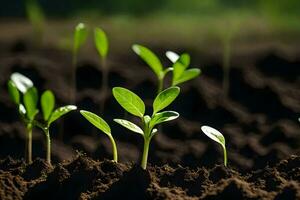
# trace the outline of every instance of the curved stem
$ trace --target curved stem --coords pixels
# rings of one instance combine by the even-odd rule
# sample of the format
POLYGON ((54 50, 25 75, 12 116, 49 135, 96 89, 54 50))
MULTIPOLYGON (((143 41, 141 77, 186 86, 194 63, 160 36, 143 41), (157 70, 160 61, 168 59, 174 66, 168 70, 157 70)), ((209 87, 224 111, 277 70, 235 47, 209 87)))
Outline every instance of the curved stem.
POLYGON ((226 148, 227 147, 223 146, 224 158, 224 166, 227 167, 227 153, 226 148))
POLYGON ((25 153, 26 151, 25 155, 26 161, 29 165, 30 164, 32 163, 32 125, 33 124, 29 123, 26 128, 27 128, 27 138, 26 138, 27 140, 25 146, 25 153))
POLYGON ((117 147, 115 141, 112 136, 109 136, 109 138, 112 144, 113 150, 113 160, 116 162, 118 162, 118 156, 117 147))

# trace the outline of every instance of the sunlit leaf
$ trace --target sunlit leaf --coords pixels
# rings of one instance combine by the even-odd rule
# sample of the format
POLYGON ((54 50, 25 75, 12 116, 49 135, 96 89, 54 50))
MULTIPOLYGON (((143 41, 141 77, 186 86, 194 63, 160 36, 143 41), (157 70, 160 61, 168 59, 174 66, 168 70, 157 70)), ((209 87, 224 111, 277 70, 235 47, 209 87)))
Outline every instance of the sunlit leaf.
POLYGON ((102 58, 105 58, 107 55, 109 46, 108 39, 104 31, 103 30, 99 28, 95 28, 94 33, 94 39, 96 48, 99 54, 102 58))
POLYGON ((48 125, 49 125, 64 115, 70 112, 71 111, 76 110, 77 108, 76 106, 72 105, 69 105, 65 106, 55 109, 52 113, 48 121, 48 125))
POLYGON ((145 105, 141 98, 134 93, 127 89, 120 87, 114 87, 113 90, 113 95, 117 101, 125 110, 133 115, 140 117, 144 117, 143 116, 145 112, 145 105))
POLYGON ((23 93, 24 94, 29 88, 33 87, 33 83, 30 79, 23 75, 17 72, 16 72, 12 74, 10 78, 19 91, 23 93))
POLYGON ((160 61, 156 55, 149 49, 148 48, 141 45, 136 44, 132 46, 133 51, 143 59, 155 73, 157 76, 158 77, 162 77, 163 75, 163 67, 160 61))
POLYGON ((150 127, 154 127, 156 125, 164 122, 173 120, 179 117, 179 113, 178 113, 174 111, 164 111, 162 112, 156 113, 152 118, 150 123, 150 127))
POLYGON ((111 131, 110 127, 105 120, 100 117, 97 115, 91 112, 83 110, 80 110, 80 113, 92 124, 97 128, 103 132, 108 135, 111 135, 111 131))
POLYGON ((17 88, 14 83, 10 80, 9 82, 8 80, 8 91, 11 99, 15 104, 19 105, 20 103, 20 94, 17 88))
POLYGON ((159 93, 157 97, 155 99, 153 103, 153 114, 157 113, 158 112, 166 107, 172 103, 176 98, 179 94, 180 92, 180 88, 178 87, 171 87, 159 93))
POLYGON ((87 29, 84 23, 80 23, 76 26, 74 34, 74 45, 73 50, 75 54, 77 53, 79 49, 83 44, 86 40, 87 36, 87 29))
POLYGON ((174 63, 179 59, 179 55, 176 53, 172 51, 167 51, 166 53, 166 57, 173 63, 174 63))
POLYGON ((189 69, 183 72, 181 76, 178 79, 174 80, 173 81, 172 85, 174 86, 187 81, 195 78, 201 73, 201 70, 197 68, 192 68, 194 69, 189 69))
POLYGON ((138 133, 142 135, 144 134, 142 129, 140 127, 133 123, 127 120, 121 119, 114 119, 115 122, 132 131, 136 133, 138 133))
POLYGON ((53 93, 51 92, 53 91, 48 90, 44 92, 41 97, 41 106, 43 114, 44 120, 47 121, 48 121, 49 118, 55 106, 55 98, 53 93))

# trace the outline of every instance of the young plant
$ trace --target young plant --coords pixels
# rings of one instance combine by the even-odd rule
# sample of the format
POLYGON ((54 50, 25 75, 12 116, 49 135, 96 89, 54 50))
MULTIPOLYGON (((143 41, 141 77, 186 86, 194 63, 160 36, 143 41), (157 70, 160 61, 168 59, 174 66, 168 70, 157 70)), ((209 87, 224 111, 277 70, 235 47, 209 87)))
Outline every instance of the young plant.
POLYGON ((42 9, 38 3, 37 0, 25 0, 25 5, 26 9, 27 17, 31 24, 33 28, 35 36, 36 41, 40 43, 42 40, 44 31, 45 23, 45 16, 42 9))
POLYGON ((180 56, 174 52, 170 51, 168 51, 167 50, 166 55, 173 64, 172 69, 173 67, 172 86, 175 86, 195 78, 200 75, 201 71, 200 69, 196 68, 186 69, 189 67, 190 63, 190 55, 186 53, 180 55, 180 56))
POLYGON ((77 107, 73 105, 69 105, 61 107, 58 108, 54 110, 55 106, 55 97, 51 90, 47 90, 42 94, 41 99, 41 107, 43 115, 43 122, 41 123, 37 121, 34 122, 36 126, 37 126, 42 129, 45 134, 46 138, 46 160, 51 166, 51 147, 50 128, 51 124, 55 121, 71 111, 75 110, 78 108, 77 107))
POLYGON ((114 119, 115 122, 134 132, 139 134, 143 136, 144 140, 144 145, 142 158, 141 163, 142 168, 146 170, 150 142, 152 138, 157 132, 155 126, 161 123, 168 121, 173 120, 179 117, 178 113, 174 111, 161 111, 173 102, 180 93, 179 87, 171 87, 159 93, 155 99, 153 103, 153 112, 151 116, 145 114, 145 105, 141 98, 134 93, 127 89, 120 87, 113 87, 113 95, 117 101, 126 111, 135 116, 139 117, 141 122, 142 128, 131 122, 127 120, 123 119, 114 119))
POLYGON ((37 114, 39 112, 37 108, 38 98, 38 93, 31 80, 25 76, 19 73, 13 73, 10 78, 8 82, 8 89, 10 97, 18 109, 19 114, 21 119, 25 125, 27 134, 26 136, 25 149, 25 159, 28 164, 32 163, 32 130, 34 125, 34 121, 37 114))
POLYGON ((83 45, 86 40, 87 36, 87 29, 84 23, 80 23, 75 27, 74 36, 72 56, 72 61, 71 80, 71 95, 70 93, 71 102, 73 103, 75 102, 76 88, 76 70, 78 55, 80 47, 83 45))
POLYGON ((106 96, 108 85, 108 77, 109 69, 107 63, 107 55, 109 47, 109 44, 108 39, 105 32, 101 29, 99 28, 95 28, 94 31, 94 42, 100 58, 101 59, 102 67, 102 88, 101 90, 103 94, 103 99, 101 103, 101 112, 103 112, 105 102, 105 98, 104 97, 106 96))
POLYGON ((159 59, 151 50, 144 46, 136 44, 135 43, 132 47, 133 51, 142 58, 147 65, 151 68, 156 75, 158 80, 158 87, 157 94, 161 92, 163 90, 164 78, 168 72, 172 70, 172 68, 166 68, 165 70, 160 60, 159 59))
POLYGON ((202 126, 201 129, 205 135, 209 137, 211 139, 218 143, 222 146, 224 155, 224 165, 226 168, 227 164, 227 153, 225 143, 225 139, 223 135, 217 130, 211 127, 207 126, 202 126))
POLYGON ((112 144, 113 150, 113 160, 116 162, 118 162, 118 158, 117 147, 114 139, 111 133, 111 131, 110 127, 102 118, 95 114, 91 112, 83 110, 80 111, 80 112, 82 115, 84 117, 92 124, 97 128, 107 135, 109 138, 112 144))

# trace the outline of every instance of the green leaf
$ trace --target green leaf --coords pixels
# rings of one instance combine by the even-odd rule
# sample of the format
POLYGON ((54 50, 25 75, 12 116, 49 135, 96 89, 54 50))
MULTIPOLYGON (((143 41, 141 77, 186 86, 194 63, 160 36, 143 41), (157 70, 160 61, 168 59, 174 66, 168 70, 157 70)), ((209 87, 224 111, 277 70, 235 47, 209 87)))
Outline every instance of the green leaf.
POLYGON ((79 49, 83 44, 86 40, 87 36, 87 29, 84 23, 80 23, 76 26, 74 34, 74 46, 73 48, 74 54, 78 54, 77 53, 79 49))
POLYGON ((19 91, 23 93, 24 94, 29 88, 33 87, 33 83, 30 79, 23 75, 17 72, 16 72, 12 74, 10 78, 19 91))
POLYGON ((51 123, 52 123, 64 115, 70 112, 71 111, 76 110, 77 108, 76 106, 72 105, 69 105, 65 106, 55 109, 52 113, 48 121, 48 125, 49 127, 51 123))
POLYGON ((107 123, 107 122, 97 115, 91 112, 83 110, 80 110, 80 113, 92 124, 97 128, 103 132, 108 135, 111 135, 111 131, 110 127, 107 123))
POLYGON ((152 118, 150 122, 150 127, 154 127, 156 125, 164 122, 173 120, 179 117, 179 113, 178 113, 174 111, 164 111, 162 112, 156 113, 152 118))
POLYGON ((45 17, 42 8, 41 8, 36 0, 26 0, 26 13, 28 17, 29 20, 33 26, 33 28, 38 29, 35 31, 42 31, 43 28, 45 23, 45 17))
POLYGON ((190 62, 190 55, 186 53, 183 54, 179 57, 178 62, 182 63, 186 68, 189 66, 190 62))
POLYGON ((55 106, 55 98, 53 93, 51 92, 53 91, 48 90, 44 92, 41 97, 41 107, 43 112, 43 116, 45 121, 49 121, 48 120, 55 106))
POLYGON ((127 89, 120 87, 114 87, 113 90, 113 95, 117 101, 125 110, 133 115, 140 117, 143 117, 145 112, 145 105, 141 98, 134 93, 127 89))
POLYGON ((163 67, 160 61, 156 55, 149 49, 148 48, 141 45, 136 44, 132 46, 133 51, 143 59, 151 68, 157 76, 157 77, 161 78, 163 75, 163 67))
POLYGON ((11 100, 17 105, 21 104, 20 103, 20 94, 17 88, 14 83, 10 80, 8 82, 8 90, 11 100))
POLYGON ((173 63, 174 63, 179 59, 179 55, 176 53, 172 51, 167 51, 166 53, 166 57, 173 63))
POLYGON ((143 131, 140 127, 133 123, 129 121, 122 119, 114 119, 115 122, 132 131, 136 133, 138 133, 142 135, 144 135, 143 131))
POLYGON ((174 80, 173 81, 172 85, 174 86, 187 81, 195 78, 201 73, 201 70, 197 68, 191 68, 193 69, 189 69, 183 72, 183 73, 178 79, 174 80))
POLYGON ((178 87, 171 87, 167 89, 158 94, 158 95, 155 99, 153 103, 153 115, 166 107, 172 103, 176 98, 179 94, 180 92, 180 88, 178 87))
POLYGON ((24 95, 23 99, 26 111, 26 112, 28 119, 32 121, 37 113, 38 113, 37 105, 38 101, 38 93, 36 88, 34 87, 32 87, 28 89, 24 95))
POLYGON ((173 81, 179 79, 185 71, 188 66, 189 66, 190 62, 190 56, 187 54, 182 54, 179 58, 173 65, 173 81))
POLYGON ((201 129, 205 135, 209 137, 209 138, 222 145, 222 147, 225 147, 225 139, 223 135, 217 130, 211 127, 207 126, 202 126, 201 129))
POLYGON ((94 33, 94 39, 96 48, 99 54, 102 58, 105 58, 107 55, 109 46, 108 39, 104 31, 103 30, 99 28, 95 28, 94 33))

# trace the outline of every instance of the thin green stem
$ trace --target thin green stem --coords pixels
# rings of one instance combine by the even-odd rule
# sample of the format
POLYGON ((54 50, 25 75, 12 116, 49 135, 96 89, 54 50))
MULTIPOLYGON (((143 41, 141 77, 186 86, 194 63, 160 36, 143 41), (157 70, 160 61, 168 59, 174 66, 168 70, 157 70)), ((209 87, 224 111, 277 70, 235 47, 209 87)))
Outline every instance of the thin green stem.
POLYGON ((49 130, 49 127, 45 128, 44 130, 46 138, 46 160, 49 165, 51 165, 51 142, 49 130))
POLYGON ((150 142, 150 139, 146 138, 144 138, 144 146, 142 159, 141 163, 141 167, 145 170, 147 166, 148 154, 150 142))
POLYGON ((223 146, 224 158, 224 166, 227 167, 227 153, 226 148, 227 147, 223 146))
POLYGON ((32 162, 32 125, 33 124, 29 123, 26 128, 27 128, 27 138, 26 138, 27 140, 25 146, 25 154, 26 162, 29 164, 33 163, 32 162))
POLYGON ((158 78, 158 87, 157 94, 159 94, 163 89, 163 87, 164 77, 160 78, 158 78))
POLYGON ((118 156, 117 147, 115 141, 112 136, 109 136, 109 138, 112 144, 113 150, 113 160, 116 162, 118 162, 118 156))

